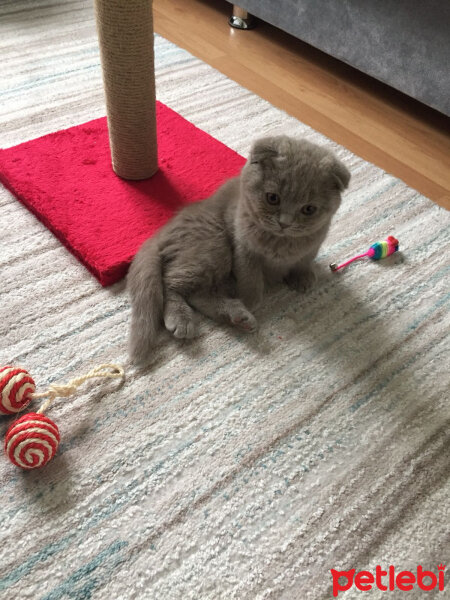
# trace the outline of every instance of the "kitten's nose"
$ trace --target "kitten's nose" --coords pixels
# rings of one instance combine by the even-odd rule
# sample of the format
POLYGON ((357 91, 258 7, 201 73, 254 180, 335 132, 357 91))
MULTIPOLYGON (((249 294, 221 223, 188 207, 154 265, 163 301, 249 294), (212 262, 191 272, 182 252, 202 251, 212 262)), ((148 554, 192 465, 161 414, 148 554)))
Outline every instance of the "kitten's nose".
POLYGON ((287 229, 285 228, 290 226, 288 225, 292 225, 293 217, 288 213, 283 213, 285 214, 281 214, 278 218, 278 222, 283 229, 287 229))
POLYGON ((290 226, 291 225, 293 220, 291 215, 287 214, 281 214, 279 217, 278 221, 281 227, 284 229, 290 226))

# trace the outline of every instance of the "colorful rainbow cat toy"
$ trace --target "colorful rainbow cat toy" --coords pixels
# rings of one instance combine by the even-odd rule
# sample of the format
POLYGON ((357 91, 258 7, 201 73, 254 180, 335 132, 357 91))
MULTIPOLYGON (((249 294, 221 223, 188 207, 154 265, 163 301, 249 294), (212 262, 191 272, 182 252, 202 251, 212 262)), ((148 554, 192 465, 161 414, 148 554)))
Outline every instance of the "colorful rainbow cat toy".
POLYGON ((398 251, 399 247, 399 242, 394 236, 388 236, 388 238, 384 241, 377 242, 371 245, 368 251, 365 253, 358 255, 339 265, 335 263, 330 264, 330 268, 333 272, 343 268, 354 261, 364 257, 368 257, 374 260, 382 259, 398 251))

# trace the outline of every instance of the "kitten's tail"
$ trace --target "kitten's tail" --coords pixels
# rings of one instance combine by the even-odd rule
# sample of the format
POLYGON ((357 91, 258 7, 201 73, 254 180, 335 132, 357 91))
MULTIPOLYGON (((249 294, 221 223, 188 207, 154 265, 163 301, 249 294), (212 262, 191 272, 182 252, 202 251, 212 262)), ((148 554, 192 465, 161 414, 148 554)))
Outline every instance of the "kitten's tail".
POLYGON ((130 268, 127 279, 127 283, 131 299, 132 311, 131 326, 129 342, 129 350, 130 356, 134 363, 142 365, 148 362, 150 352, 156 341, 162 324, 164 299, 161 262, 158 250, 158 246, 155 240, 151 240, 148 247, 138 252, 130 268))

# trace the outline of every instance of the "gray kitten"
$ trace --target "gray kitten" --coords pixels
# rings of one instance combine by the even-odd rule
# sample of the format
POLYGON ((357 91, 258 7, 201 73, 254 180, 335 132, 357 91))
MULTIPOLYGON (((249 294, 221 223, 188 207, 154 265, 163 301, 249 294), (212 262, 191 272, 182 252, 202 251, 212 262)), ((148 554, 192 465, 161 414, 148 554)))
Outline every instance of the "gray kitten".
POLYGON ((261 303, 265 282, 285 281, 292 288, 303 291, 309 288, 315 281, 312 263, 328 231, 331 220, 341 201, 341 191, 347 187, 350 179, 350 172, 329 150, 306 141, 280 136, 257 140, 254 144, 250 156, 239 177, 228 180, 211 198, 186 206, 153 237, 145 242, 132 263, 127 277, 132 307, 130 346, 131 357, 137 364, 145 361, 163 326, 177 338, 193 338, 196 333, 196 311, 220 322, 227 322, 248 332, 256 330, 256 319, 250 311, 261 303))

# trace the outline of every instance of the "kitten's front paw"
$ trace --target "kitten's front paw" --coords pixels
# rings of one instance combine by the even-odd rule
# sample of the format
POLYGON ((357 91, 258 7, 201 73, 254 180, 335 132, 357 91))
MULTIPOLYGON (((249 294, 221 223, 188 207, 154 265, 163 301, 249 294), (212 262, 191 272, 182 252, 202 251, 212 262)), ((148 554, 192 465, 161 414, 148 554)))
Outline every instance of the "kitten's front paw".
POLYGON ((285 279, 285 281, 290 288, 296 291, 302 292, 306 292, 312 288, 315 284, 317 280, 317 276, 315 272, 311 269, 292 270, 285 279))
POLYGON ((183 314, 170 314, 165 316, 164 323, 168 331, 172 333, 175 338, 180 339, 191 339, 197 336, 197 325, 194 317, 183 314))
POLYGON ((254 316, 248 311, 244 308, 237 308, 230 316, 231 324, 239 329, 248 333, 252 333, 256 331, 257 327, 257 322, 254 316))

